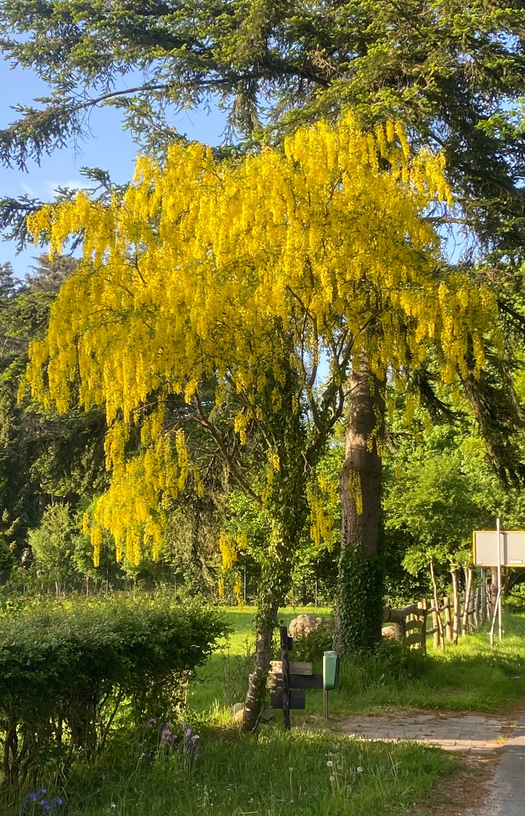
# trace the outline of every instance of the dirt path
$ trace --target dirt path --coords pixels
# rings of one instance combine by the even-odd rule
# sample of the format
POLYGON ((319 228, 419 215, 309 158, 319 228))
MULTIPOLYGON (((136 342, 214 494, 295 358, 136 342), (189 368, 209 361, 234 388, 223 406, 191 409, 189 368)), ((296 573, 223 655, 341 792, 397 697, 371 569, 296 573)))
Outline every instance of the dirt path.
POLYGON ((442 814, 449 816, 525 816, 525 717, 523 707, 505 716, 494 716, 474 713, 461 715, 452 712, 405 714, 394 714, 390 716, 354 716, 343 720, 340 724, 341 730, 360 739, 393 741, 408 740, 437 745, 443 749, 461 752, 463 756, 462 770, 455 780, 445 779, 436 792, 435 803, 429 808, 417 808, 414 812, 426 816, 442 814))
POLYGON ((398 741, 409 740, 436 744, 446 750, 481 753, 493 752, 501 746, 503 740, 511 727, 511 723, 502 718, 481 714, 473 714, 459 715, 455 713, 419 713, 412 714, 385 716, 373 716, 357 715, 343 720, 340 725, 342 731, 361 739, 398 741))

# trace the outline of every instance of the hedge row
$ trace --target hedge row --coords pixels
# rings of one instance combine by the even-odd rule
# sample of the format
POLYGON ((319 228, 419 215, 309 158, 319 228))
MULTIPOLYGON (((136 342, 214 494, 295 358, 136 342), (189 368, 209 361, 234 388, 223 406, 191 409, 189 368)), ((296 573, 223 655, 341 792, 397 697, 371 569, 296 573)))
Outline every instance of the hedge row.
POLYGON ((19 786, 36 764, 43 764, 48 754, 60 753, 69 760, 75 751, 93 752, 101 748, 118 720, 117 713, 125 702, 127 716, 137 723, 141 718, 164 715, 181 701, 188 675, 207 658, 226 628, 218 613, 211 609, 181 608, 168 596, 152 598, 134 596, 92 600, 84 599, 29 608, 16 615, 0 618, 0 726, 3 731, 3 786, 19 786))

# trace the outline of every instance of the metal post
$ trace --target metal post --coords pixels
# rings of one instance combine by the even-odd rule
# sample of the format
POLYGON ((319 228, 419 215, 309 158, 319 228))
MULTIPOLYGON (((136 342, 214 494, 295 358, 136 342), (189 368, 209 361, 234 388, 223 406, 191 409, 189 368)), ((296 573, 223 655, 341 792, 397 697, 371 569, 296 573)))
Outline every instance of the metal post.
POLYGON ((286 626, 280 626, 280 633, 281 656, 282 666, 282 689, 283 711, 284 726, 286 730, 290 730, 290 670, 289 661, 288 632, 286 626))
POLYGON ((497 561, 498 577, 498 630, 499 640, 502 641, 502 607, 501 594, 502 596, 501 587, 501 555, 500 532, 500 519, 496 518, 497 538, 497 545, 498 559, 497 561))
POLYGON ((243 590, 243 600, 244 604, 246 604, 247 598, 247 575, 246 560, 245 558, 244 565, 244 569, 243 590))

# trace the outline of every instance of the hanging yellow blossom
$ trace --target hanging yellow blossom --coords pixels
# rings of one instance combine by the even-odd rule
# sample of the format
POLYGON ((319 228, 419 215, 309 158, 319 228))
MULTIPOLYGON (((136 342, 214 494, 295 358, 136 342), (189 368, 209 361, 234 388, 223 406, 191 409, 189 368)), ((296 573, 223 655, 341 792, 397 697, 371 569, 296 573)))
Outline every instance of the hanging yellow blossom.
MULTIPOLYGON (((46 338, 32 343, 27 377, 34 395, 65 412, 73 395, 84 406, 104 405, 107 419, 106 460, 113 477, 110 489, 97 503, 94 522, 114 535, 118 556, 137 559, 145 546, 158 553, 169 508, 194 474, 189 442, 181 428, 174 432, 166 402, 176 394, 184 404, 198 407, 198 385, 212 376, 216 381, 215 400, 238 393, 243 406, 233 422, 241 445, 245 445, 250 421, 266 433, 265 418, 288 410, 297 417, 300 404, 317 401, 318 361, 327 356, 334 388, 345 378, 352 355, 366 353, 372 374, 401 379, 406 363, 423 364, 431 346, 446 382, 452 383, 466 368, 466 350, 472 349, 478 371, 484 362, 484 334, 493 331, 494 298, 485 286, 472 286, 464 275, 440 272, 439 237, 424 215, 432 201, 450 199, 442 156, 423 151, 412 157, 403 127, 391 122, 365 135, 350 115, 335 127, 323 122, 287 137, 281 150, 268 147, 238 162, 216 162, 210 149, 199 144, 172 144, 163 160, 138 157, 134 181, 121 200, 114 196, 106 206, 82 194, 58 207, 43 207, 28 223, 37 241, 43 233, 51 234, 51 250, 58 253, 70 234, 83 230, 83 259, 78 270, 66 281, 54 305, 46 338), (294 396, 283 403, 285 373, 291 366, 295 373, 294 396), (140 446, 130 444, 135 426, 140 425, 140 446), (150 394, 154 394, 158 407, 146 411, 150 394), (283 350, 282 337, 290 338, 289 349, 283 350)), ((268 447, 263 500, 268 501, 280 476, 279 457, 270 434, 266 434, 268 447)), ((195 473, 195 483, 202 491, 202 478, 195 473)), ((314 535, 324 535, 324 521, 314 535)))

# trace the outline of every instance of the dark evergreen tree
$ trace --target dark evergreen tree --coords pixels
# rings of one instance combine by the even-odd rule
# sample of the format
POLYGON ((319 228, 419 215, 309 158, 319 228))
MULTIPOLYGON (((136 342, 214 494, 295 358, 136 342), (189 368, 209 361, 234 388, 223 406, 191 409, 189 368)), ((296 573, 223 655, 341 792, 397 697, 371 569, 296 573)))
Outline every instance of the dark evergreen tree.
POLYGON ((66 257, 50 262, 47 256, 41 256, 23 282, 16 279, 9 263, 0 267, 0 533, 3 541, 17 557, 21 556, 27 544, 27 531, 38 524, 44 509, 54 494, 75 501, 81 494, 90 496, 101 484, 103 469, 103 448, 104 418, 99 412, 77 412, 60 419, 24 398, 20 403, 18 396, 19 387, 25 375, 29 342, 46 332, 50 308, 62 283, 75 266, 77 261, 66 257))

